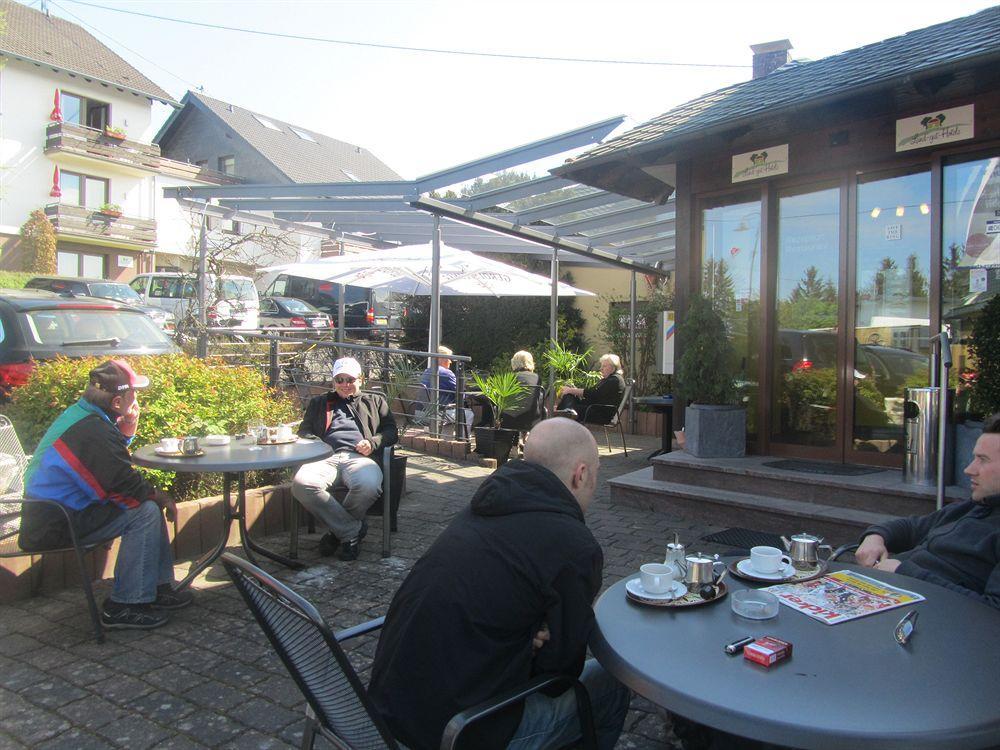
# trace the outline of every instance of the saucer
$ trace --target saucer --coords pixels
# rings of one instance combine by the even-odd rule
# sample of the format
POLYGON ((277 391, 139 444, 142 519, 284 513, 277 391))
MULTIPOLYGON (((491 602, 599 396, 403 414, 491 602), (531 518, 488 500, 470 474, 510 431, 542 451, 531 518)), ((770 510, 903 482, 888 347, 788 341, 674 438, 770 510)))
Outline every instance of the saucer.
POLYGON ((228 435, 209 435, 201 440, 207 445, 214 446, 222 446, 227 445, 232 441, 228 435))
POLYGON ((746 558, 737 562, 737 568, 738 572, 744 575, 758 579, 780 581, 793 577, 795 574, 795 568, 790 564, 784 565, 779 571, 772 573, 766 573, 758 571, 752 567, 750 559, 746 558))
POLYGON ((644 599, 660 601, 671 601, 683 596, 687 593, 687 588, 683 581, 674 581, 670 591, 662 593, 652 593, 648 592, 643 588, 640 577, 629 580, 626 584, 626 591, 634 596, 644 599))

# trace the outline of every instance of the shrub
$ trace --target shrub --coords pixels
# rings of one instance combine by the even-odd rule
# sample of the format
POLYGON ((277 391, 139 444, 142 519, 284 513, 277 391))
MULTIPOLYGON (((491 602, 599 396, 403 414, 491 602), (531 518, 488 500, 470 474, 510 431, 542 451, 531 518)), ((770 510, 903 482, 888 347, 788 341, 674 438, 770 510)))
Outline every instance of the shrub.
POLYGON ((38 275, 30 272, 4 271, 0 271, 0 288, 7 289, 22 289, 28 281, 38 275))
POLYGON ((1000 411, 1000 293, 990 299, 973 323, 969 345, 969 349, 975 360, 976 373, 972 388, 970 403, 971 410, 982 416, 988 416, 1000 411))
MULTIPOLYGON (((247 368, 222 368, 219 360, 200 360, 179 354, 133 358, 127 358, 137 371, 151 378, 150 386, 139 395, 141 417, 133 448, 158 442, 161 437, 171 436, 242 433, 251 418, 262 418, 268 425, 296 420, 302 415, 297 404, 281 393, 267 389, 261 373, 247 368)), ((27 452, 32 452, 44 433, 59 414, 80 397, 86 387, 88 374, 103 358, 60 358, 39 364, 25 385, 14 390, 9 412, 27 452)), ((142 469, 159 487, 170 487, 182 500, 214 493, 221 487, 221 477, 214 474, 181 475, 142 469)), ((274 476, 261 477, 250 474, 247 483, 256 486, 274 476)))
POLYGON ((711 405, 733 404, 735 400, 735 352, 722 318, 714 308, 712 301, 699 295, 692 298, 678 329, 683 351, 677 363, 675 387, 680 397, 698 404, 711 405))
POLYGON ((29 218, 22 226, 20 230, 23 246, 23 269, 28 272, 49 274, 53 274, 57 272, 56 257, 56 250, 57 242, 55 229, 43 210, 37 209, 32 211, 29 218))

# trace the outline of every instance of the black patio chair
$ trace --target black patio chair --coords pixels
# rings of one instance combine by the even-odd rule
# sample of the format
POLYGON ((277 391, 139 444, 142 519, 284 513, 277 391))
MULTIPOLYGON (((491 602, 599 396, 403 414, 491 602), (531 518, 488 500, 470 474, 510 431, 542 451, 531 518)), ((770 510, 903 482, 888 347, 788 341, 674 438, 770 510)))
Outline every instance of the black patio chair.
MULTIPOLYGON (((371 456, 381 468, 383 476, 382 496, 368 509, 366 515, 383 517, 383 524, 386 524, 385 498, 390 498, 389 506, 390 510, 388 518, 390 533, 398 530, 398 512, 404 482, 393 482, 391 469, 395 445, 384 447, 371 456)), ((290 537, 289 558, 298 559, 299 515, 299 502, 293 499, 290 514, 290 537)), ((391 553, 391 535, 383 532, 383 556, 388 557, 391 553)), ((309 533, 315 533, 315 518, 309 513, 307 523, 309 533)), ((336 490, 342 500, 346 490, 336 490)))
POLYGON ((624 454, 628 456, 623 424, 621 417, 623 411, 629 401, 634 382, 628 379, 620 402, 616 407, 608 405, 598 404, 589 405, 583 413, 581 421, 588 424, 592 424, 604 427, 609 453, 612 451, 609 429, 613 430, 616 426, 620 431, 624 454))
POLYGON ((829 558, 830 561, 837 561, 844 553, 856 551, 859 546, 859 543, 843 544, 832 552, 829 558))
MULTIPOLYGON (((392 750, 400 747, 370 702, 364 687, 340 645, 343 641, 378 630, 385 622, 383 617, 334 633, 311 603, 254 565, 230 553, 222 554, 223 564, 260 626, 307 701, 307 720, 301 747, 305 750, 312 749, 317 733, 342 750, 386 748, 392 750)), ((576 691, 581 724, 584 728, 583 746, 589 750, 597 750, 589 699, 581 682, 565 676, 539 677, 518 690, 462 712, 451 719, 443 734, 441 750, 458 750, 463 747, 463 731, 471 724, 492 715, 542 689, 565 684, 576 691)))

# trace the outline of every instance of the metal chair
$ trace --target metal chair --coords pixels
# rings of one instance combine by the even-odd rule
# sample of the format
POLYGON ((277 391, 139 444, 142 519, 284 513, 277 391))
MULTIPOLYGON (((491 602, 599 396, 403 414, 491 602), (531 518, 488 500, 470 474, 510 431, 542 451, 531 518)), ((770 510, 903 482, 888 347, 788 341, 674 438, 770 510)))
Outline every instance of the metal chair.
MULTIPOLYGON (((262 629, 307 701, 307 720, 301 747, 305 750, 312 749, 317 733, 341 750, 395 749, 400 747, 370 702, 365 689, 340 645, 343 641, 378 630, 385 623, 383 617, 334 633, 311 603, 254 565, 229 553, 222 554, 223 564, 262 629)), ((462 747, 463 732, 469 725, 488 717, 542 689, 564 684, 575 689, 583 735, 583 746, 589 750, 597 749, 589 698, 582 684, 567 676, 547 676, 537 678, 521 688, 457 714, 447 725, 442 738, 441 750, 457 750, 462 747)))
POLYGON ((581 422, 603 426, 610 454, 612 450, 609 429, 619 428, 621 436, 624 454, 628 456, 623 423, 621 417, 623 411, 629 401, 634 384, 633 380, 628 380, 620 402, 616 408, 608 405, 598 404, 589 405, 584 411, 581 422))
POLYGON ((859 546, 858 542, 850 544, 845 544, 840 546, 832 552, 829 558, 830 561, 835 561, 839 559, 839 557, 847 552, 855 552, 859 546))

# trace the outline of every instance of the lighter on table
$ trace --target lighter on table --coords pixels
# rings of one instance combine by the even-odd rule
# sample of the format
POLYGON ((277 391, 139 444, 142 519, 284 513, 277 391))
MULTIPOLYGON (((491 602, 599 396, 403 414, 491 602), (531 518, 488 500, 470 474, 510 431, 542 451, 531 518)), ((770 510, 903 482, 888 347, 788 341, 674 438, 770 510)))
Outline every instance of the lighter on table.
POLYGON ((724 648, 725 653, 732 655, 740 653, 746 645, 752 643, 756 638, 752 636, 748 636, 727 644, 724 648))
POLYGON ((911 610, 899 621, 894 630, 894 636, 896 641, 901 645, 906 645, 915 630, 915 625, 918 615, 917 610, 911 610))

